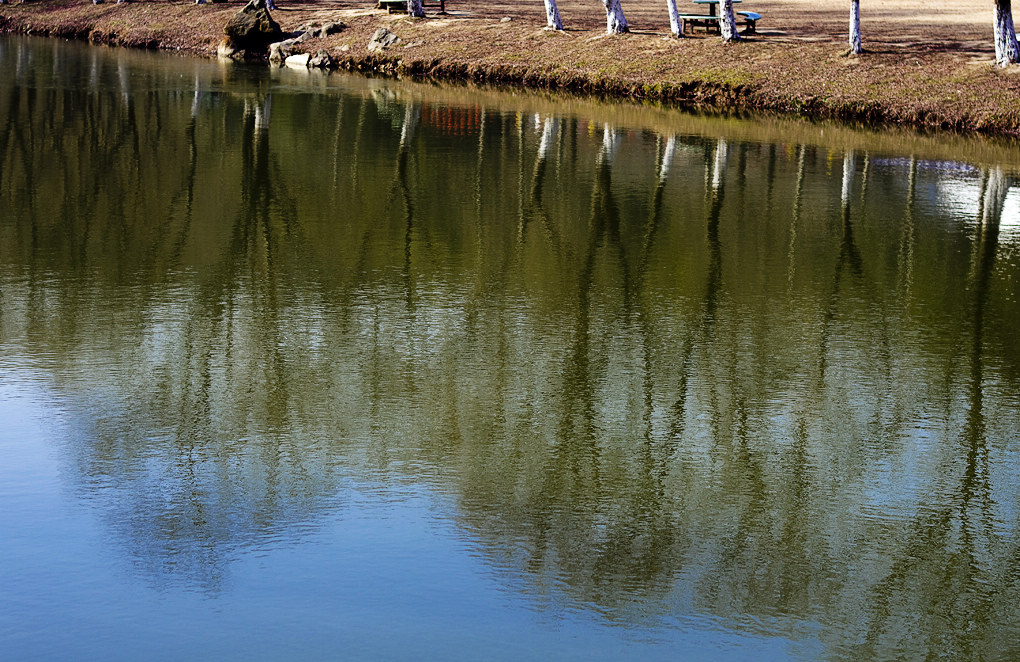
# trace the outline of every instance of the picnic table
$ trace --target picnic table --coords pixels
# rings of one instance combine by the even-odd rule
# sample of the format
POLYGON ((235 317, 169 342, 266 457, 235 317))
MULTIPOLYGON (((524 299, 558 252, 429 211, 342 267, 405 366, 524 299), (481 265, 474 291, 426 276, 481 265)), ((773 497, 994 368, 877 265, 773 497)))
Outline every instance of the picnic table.
MULTIPOLYGON (((407 12, 407 0, 377 0, 376 7, 381 9, 385 8, 389 14, 395 11, 407 12)), ((424 0, 422 6, 440 7, 439 14, 446 14, 445 9, 445 0, 424 0)))
MULTIPOLYGON (((693 0, 694 5, 708 5, 708 14, 680 14, 680 19, 691 26, 692 30, 697 26, 703 27, 707 31, 713 28, 718 32, 720 28, 719 23, 721 17, 715 11, 721 0, 693 0)), ((737 11, 736 13, 744 19, 745 33, 756 33, 756 21, 762 18, 761 14, 750 11, 737 11)), ((743 0, 731 0, 735 4, 739 4, 743 0)))

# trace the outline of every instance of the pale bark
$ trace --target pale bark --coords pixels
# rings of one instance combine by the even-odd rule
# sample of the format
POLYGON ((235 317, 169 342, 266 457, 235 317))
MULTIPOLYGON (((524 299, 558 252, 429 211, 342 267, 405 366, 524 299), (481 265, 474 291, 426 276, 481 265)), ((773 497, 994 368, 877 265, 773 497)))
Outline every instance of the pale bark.
POLYGON ((407 11, 408 15, 417 18, 424 18, 425 16, 422 0, 407 0, 407 11))
POLYGON ((1020 47, 1017 40, 1011 9, 1011 0, 996 0, 994 16, 994 33, 996 64, 1003 67, 1012 64, 1020 63, 1020 47))
POLYGON ((603 0, 607 16, 607 34, 620 34, 629 32, 629 27, 623 12, 620 0, 603 0))
POLYGON ((721 0, 719 5, 720 17, 720 30, 722 38, 726 42, 735 42, 740 40, 740 36, 737 29, 732 0, 721 0))
POLYGON ((676 0, 666 0, 667 10, 669 17, 671 35, 676 38, 683 37, 683 23, 679 16, 679 14, 676 3, 676 0))
POLYGON ((556 0, 545 0, 545 7, 547 19, 547 28, 557 30, 563 30, 563 25, 557 8, 556 0))
POLYGON ((859 0, 851 0, 851 6, 849 24, 849 52, 852 54, 858 54, 862 53, 860 26, 860 13, 859 0))

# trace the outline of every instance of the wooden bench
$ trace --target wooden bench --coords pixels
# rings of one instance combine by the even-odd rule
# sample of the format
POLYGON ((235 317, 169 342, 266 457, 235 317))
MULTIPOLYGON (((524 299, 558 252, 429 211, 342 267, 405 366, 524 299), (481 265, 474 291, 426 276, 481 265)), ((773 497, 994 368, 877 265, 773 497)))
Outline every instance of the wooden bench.
MULTIPOLYGON (((403 12, 407 12, 407 0, 377 0, 376 8, 386 9, 388 14, 396 11, 403 12)), ((445 0, 437 0, 433 2, 423 1, 423 7, 440 7, 439 14, 446 14, 445 9, 445 0)))

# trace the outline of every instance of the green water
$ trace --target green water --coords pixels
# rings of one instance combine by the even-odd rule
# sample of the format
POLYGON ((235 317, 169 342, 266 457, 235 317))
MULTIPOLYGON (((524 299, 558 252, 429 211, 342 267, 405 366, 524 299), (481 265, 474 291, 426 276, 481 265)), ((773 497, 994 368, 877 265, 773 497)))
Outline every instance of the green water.
POLYGON ((664 108, 237 66, 47 41, 0 39, 0 438, 0 648, 14 659, 897 659, 1014 659, 1020 655, 1020 349, 1020 195, 1016 144, 776 120, 699 117, 664 108))

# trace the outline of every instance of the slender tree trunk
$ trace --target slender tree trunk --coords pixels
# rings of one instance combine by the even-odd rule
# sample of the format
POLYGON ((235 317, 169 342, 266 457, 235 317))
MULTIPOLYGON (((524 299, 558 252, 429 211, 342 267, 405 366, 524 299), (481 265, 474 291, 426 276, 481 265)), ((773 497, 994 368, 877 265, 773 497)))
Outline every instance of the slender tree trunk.
POLYGON ((557 8, 556 0, 545 0, 545 7, 547 19, 547 28, 557 30, 563 30, 562 22, 557 8))
POLYGON ((676 3, 676 0, 666 0, 667 10, 669 17, 671 35, 676 38, 683 37, 683 23, 679 16, 679 14, 676 3))
POLYGON ((724 42, 736 42, 741 40, 740 36, 736 26, 732 0, 721 0, 719 5, 720 17, 720 31, 724 42))
POLYGON ((629 27, 623 12, 620 0, 602 0, 606 9, 607 19, 607 34, 620 34, 629 32, 629 27))
POLYGON ((860 15, 859 0, 851 0, 851 6, 849 24, 849 52, 854 55, 862 53, 860 25, 860 15))
POLYGON ((995 0, 994 33, 996 64, 1003 67, 1011 64, 1020 63, 1020 47, 1017 40, 1011 10, 1011 0, 995 0))
POLYGON ((423 6, 422 0, 407 0, 407 9, 408 15, 417 18, 425 18, 425 14, 423 6))

